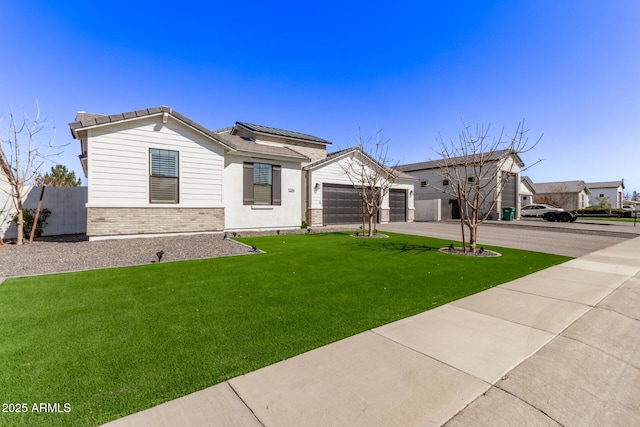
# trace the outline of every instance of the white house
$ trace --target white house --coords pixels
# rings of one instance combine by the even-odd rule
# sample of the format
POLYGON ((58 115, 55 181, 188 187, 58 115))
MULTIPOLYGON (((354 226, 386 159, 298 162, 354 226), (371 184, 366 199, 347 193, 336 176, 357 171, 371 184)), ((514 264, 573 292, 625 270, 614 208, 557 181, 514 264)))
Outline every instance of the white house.
MULTIPOLYGON (((476 179, 472 174, 466 175, 469 171, 474 170, 474 162, 469 163, 469 158, 458 157, 444 160, 444 159, 401 165, 398 169, 416 178, 418 182, 415 191, 416 217, 425 220, 434 220, 459 219, 458 199, 453 194, 452 188, 458 184, 452 181, 446 174, 443 169, 448 163, 450 172, 457 168, 462 179, 466 181, 476 179), (426 214, 422 210, 430 210, 426 214), (465 167, 465 162, 470 164, 465 167)), ((508 150, 501 150, 490 153, 478 153, 478 161, 476 165, 482 162, 484 170, 475 174, 483 179, 495 179, 497 182, 487 182, 486 189, 490 189, 494 193, 487 196, 487 206, 495 200, 495 204, 491 210, 489 218, 496 219, 502 218, 502 208, 510 207, 515 209, 515 218, 519 218, 519 201, 520 171, 524 164, 518 155, 508 150), (506 180, 503 185, 499 180, 506 180)), ((490 211, 488 206, 487 210, 483 213, 490 211)))
POLYGON ((521 179, 519 188, 520 196, 520 203, 521 207, 524 206, 529 205, 533 203, 533 197, 535 193, 534 185, 531 179, 527 176, 522 176, 521 179))
POLYGON ((590 205, 597 206, 604 204, 604 207, 616 209, 622 208, 624 203, 624 180, 618 181, 600 182, 586 183, 586 185, 590 191, 589 200, 590 205))
POLYGON ((544 183, 535 183, 534 186, 535 193, 533 197, 534 203, 547 204, 562 208, 566 210, 572 210, 583 209, 589 206, 589 200, 590 192, 585 182, 580 180, 575 181, 550 182, 544 183))
MULTIPOLYGON (((240 122, 231 127, 216 131, 209 130, 168 107, 160 107, 107 116, 80 112, 70 127, 73 137, 80 140, 82 151, 80 158, 88 180, 87 235, 93 239, 177 233, 218 232, 225 230, 254 230, 299 228, 303 220, 315 225, 332 223, 326 215, 316 213, 318 206, 325 206, 311 194, 317 194, 316 184, 345 184, 342 169, 330 167, 326 151, 329 141, 306 134, 240 122)), ((405 220, 411 220, 411 184, 404 180, 393 188, 405 192, 405 220)))

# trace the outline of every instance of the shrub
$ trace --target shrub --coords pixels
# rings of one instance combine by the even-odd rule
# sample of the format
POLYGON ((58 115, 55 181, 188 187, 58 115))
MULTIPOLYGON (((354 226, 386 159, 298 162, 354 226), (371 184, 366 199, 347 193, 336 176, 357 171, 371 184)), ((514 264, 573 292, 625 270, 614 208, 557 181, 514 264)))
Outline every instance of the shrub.
POLYGON ((301 229, 304 229, 308 228, 308 223, 307 225, 306 221, 303 220, 301 224, 301 229))
MULTIPOLYGON (((24 238, 30 238, 30 236, 35 216, 36 209, 24 209, 23 212, 24 225, 23 228, 23 234, 24 238)), ((45 208, 41 210, 38 219, 35 232, 35 237, 40 237, 42 234, 44 225, 47 225, 46 219, 51 215, 51 211, 45 208)), ((12 221, 17 225, 18 221, 18 217, 17 213, 12 216, 12 221)))
POLYGON ((586 208, 578 210, 577 213, 581 215, 604 215, 623 216, 625 212, 623 209, 613 209, 603 208, 599 206, 590 206, 586 208))

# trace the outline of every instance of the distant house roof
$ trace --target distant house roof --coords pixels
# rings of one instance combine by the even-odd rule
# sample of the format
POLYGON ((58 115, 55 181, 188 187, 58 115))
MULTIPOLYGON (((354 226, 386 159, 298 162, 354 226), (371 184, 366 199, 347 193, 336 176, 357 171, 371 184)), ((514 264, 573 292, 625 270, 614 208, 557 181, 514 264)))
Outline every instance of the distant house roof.
POLYGON ((78 138, 78 132, 82 130, 98 126, 107 125, 129 120, 166 114, 207 136, 230 150, 239 152, 284 157, 305 162, 311 159, 289 148, 261 144, 243 139, 234 135, 222 134, 223 130, 217 131, 213 131, 188 118, 167 106, 163 106, 112 115, 105 115, 83 112, 79 112, 76 117, 76 121, 69 124, 71 132, 74 138, 78 138))
POLYGON ((616 188, 620 187, 625 188, 624 183, 624 179, 619 181, 595 182, 591 183, 586 183, 587 187, 591 189, 592 188, 596 189, 597 188, 616 188))
MULTIPOLYGON (((445 161, 445 159, 441 159, 415 163, 407 164, 398 166, 397 169, 407 172, 434 169, 438 169, 448 164, 453 164, 460 165, 464 163, 464 161, 468 160, 466 156, 460 156, 458 157, 453 157, 445 161)), ((501 160, 513 155, 520 166, 524 166, 524 163, 517 153, 506 149, 504 150, 499 150, 489 153, 480 153, 476 155, 477 161, 492 162, 501 160)))
MULTIPOLYGON (((329 145, 332 143, 328 141, 311 135, 302 133, 280 129, 243 122, 236 122, 235 126, 243 128, 257 134, 263 134, 282 137, 295 139, 304 141, 329 145)), ((231 129, 231 134, 234 134, 234 128, 231 129)), ((227 130, 225 129, 221 131, 227 130)))
MULTIPOLYGON (((314 169, 322 165, 331 161, 355 152, 362 153, 361 149, 357 147, 352 147, 331 153, 330 153, 324 158, 305 166, 305 169, 314 169)), ((405 173, 396 168, 389 167, 385 166, 388 171, 396 177, 407 180, 415 181, 418 179, 411 175, 405 173)), ((378 162, 365 153, 364 154, 370 161, 379 164, 378 162)))
POLYGON ((574 193, 578 193, 584 190, 587 194, 591 194, 585 182, 580 180, 575 181, 554 182, 542 183, 532 184, 536 194, 541 194, 574 193))

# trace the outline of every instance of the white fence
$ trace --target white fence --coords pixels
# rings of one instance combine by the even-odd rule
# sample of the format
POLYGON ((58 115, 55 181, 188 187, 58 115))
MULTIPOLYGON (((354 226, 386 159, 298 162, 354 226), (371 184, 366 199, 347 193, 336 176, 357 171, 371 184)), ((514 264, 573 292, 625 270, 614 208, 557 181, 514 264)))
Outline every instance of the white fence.
POLYGON ((415 208, 415 221, 442 221, 442 199, 435 199, 431 200, 414 200, 415 208))
MULTIPOLYGON (((43 236, 48 236, 86 233, 87 217, 86 205, 88 196, 87 187, 46 187, 43 198, 42 209, 48 209, 51 213, 47 219, 47 223, 43 228, 43 236)), ((0 192, 0 234, 5 239, 16 238, 16 226, 12 220, 15 209, 11 200, 6 194, 0 192)), ((41 187, 33 187, 29 193, 23 205, 25 209, 36 209, 41 191, 41 187)))

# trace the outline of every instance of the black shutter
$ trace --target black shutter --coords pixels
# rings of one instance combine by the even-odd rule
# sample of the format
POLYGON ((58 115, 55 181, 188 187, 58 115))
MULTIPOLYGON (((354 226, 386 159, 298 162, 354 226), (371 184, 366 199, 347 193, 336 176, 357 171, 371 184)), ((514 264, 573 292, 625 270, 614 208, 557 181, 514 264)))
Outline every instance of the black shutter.
POLYGON ((277 166, 273 165, 272 168, 272 191, 273 205, 281 205, 281 166, 277 166))
POLYGON ((254 182, 253 163, 244 163, 243 168, 243 205, 252 205, 254 198, 253 180, 254 182))

